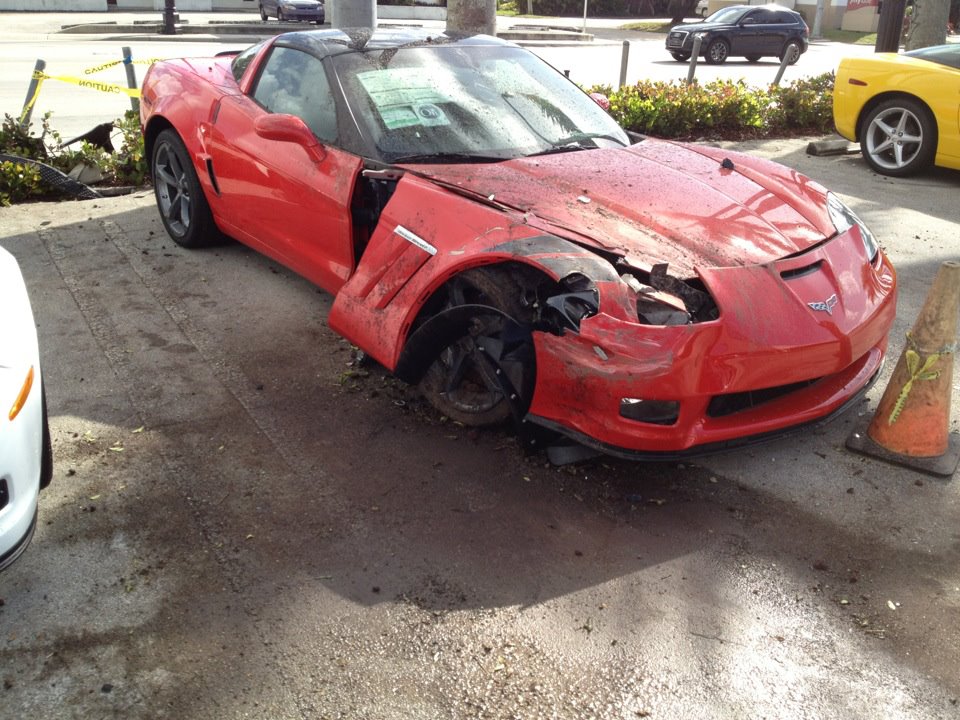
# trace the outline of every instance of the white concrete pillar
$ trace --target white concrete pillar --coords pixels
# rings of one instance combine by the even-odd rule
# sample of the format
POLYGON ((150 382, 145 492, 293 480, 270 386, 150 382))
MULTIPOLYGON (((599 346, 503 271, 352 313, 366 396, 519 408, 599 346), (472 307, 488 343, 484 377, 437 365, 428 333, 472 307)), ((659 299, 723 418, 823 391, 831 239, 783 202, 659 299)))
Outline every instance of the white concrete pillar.
POLYGON ((376 0, 327 0, 328 20, 334 28, 359 27, 364 28, 376 28, 377 22, 376 0))
POLYGON ((496 31, 496 0, 448 0, 447 15, 447 30, 453 32, 495 35, 496 31))

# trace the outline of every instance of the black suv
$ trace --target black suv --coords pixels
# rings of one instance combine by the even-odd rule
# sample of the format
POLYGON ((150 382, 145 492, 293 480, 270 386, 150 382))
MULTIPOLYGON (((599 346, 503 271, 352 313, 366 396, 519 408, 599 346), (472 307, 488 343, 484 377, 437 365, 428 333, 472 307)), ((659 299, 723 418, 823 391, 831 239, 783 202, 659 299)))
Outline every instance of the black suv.
POLYGON ((666 39, 666 48, 677 61, 686 62, 692 55, 695 36, 700 35, 702 40, 700 53, 708 64, 721 64, 730 56, 741 56, 754 63, 764 56, 774 56, 782 60, 787 56, 791 65, 808 49, 809 28, 799 13, 777 5, 749 6, 744 4, 726 7, 712 14, 702 22, 673 26, 666 39))

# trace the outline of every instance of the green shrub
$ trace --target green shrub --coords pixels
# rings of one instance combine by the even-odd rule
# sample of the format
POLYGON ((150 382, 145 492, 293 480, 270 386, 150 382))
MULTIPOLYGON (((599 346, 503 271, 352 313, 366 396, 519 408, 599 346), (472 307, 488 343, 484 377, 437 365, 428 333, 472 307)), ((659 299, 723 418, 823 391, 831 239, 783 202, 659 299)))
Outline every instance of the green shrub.
POLYGON ((39 168, 34 165, 3 160, 0 164, 0 205, 5 206, 45 194, 44 184, 41 178, 39 168))
POLYGON ((731 137, 796 134, 800 132, 823 133, 832 131, 832 97, 833 73, 798 81, 783 87, 772 86, 766 89, 750 88, 744 82, 716 81, 704 85, 679 82, 655 82, 645 81, 613 91, 609 86, 596 86, 588 91, 606 94, 610 101, 610 114, 625 128, 635 132, 668 138, 731 137))
POLYGON ((833 120, 832 116, 834 76, 832 72, 815 77, 796 81, 786 86, 773 88, 770 93, 773 100, 770 122, 774 129, 780 129, 796 131, 807 131, 815 133, 825 133, 833 131, 833 120))
MULTIPOLYGON (((113 154, 84 141, 77 149, 62 148, 60 135, 50 127, 50 112, 42 116, 40 136, 32 135, 31 126, 21 127, 17 119, 7 114, 0 128, 0 153, 41 161, 67 174, 80 163, 98 168, 103 177, 102 183, 108 185, 142 185, 146 182, 148 168, 137 112, 127 111, 123 118, 116 120, 114 124, 122 139, 119 147, 113 154)), ((7 161, 0 166, 0 205, 51 195, 51 188, 41 181, 38 169, 32 165, 7 161)))

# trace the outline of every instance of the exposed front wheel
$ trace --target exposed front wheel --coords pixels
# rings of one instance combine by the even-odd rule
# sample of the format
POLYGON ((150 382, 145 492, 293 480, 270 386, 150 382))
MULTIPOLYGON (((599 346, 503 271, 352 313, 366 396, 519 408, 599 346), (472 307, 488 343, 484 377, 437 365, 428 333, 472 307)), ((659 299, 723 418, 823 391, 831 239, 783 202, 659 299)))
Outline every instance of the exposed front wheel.
POLYGON ((183 247, 194 248, 210 244, 217 233, 209 206, 191 162, 187 150, 179 136, 173 129, 166 129, 159 134, 155 143, 151 161, 151 170, 157 203, 164 226, 171 238, 183 247))
POLYGON ((508 420, 528 399, 534 384, 534 355, 529 330, 522 325, 530 311, 521 302, 521 290, 508 273, 487 269, 474 269, 454 278, 448 285, 448 296, 443 314, 451 319, 451 324, 443 333, 439 351, 420 382, 421 391, 431 404, 444 415, 467 426, 480 427, 500 424, 508 420))
POLYGON ((708 64, 721 64, 725 62, 729 55, 729 45, 724 39, 716 39, 709 43, 705 55, 705 59, 708 64))
POLYGON ((866 161, 876 172, 891 176, 905 176, 914 174, 930 165, 934 156, 937 140, 936 126, 927 108, 918 102, 909 98, 895 98, 881 103, 870 111, 864 119, 860 136, 861 150, 866 161))

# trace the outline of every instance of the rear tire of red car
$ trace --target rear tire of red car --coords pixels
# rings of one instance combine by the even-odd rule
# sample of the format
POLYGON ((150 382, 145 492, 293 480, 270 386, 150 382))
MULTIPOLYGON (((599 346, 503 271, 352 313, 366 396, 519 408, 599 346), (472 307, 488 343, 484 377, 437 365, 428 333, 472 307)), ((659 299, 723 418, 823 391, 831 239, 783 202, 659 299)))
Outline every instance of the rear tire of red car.
POLYGON ((888 176, 901 177, 912 175, 932 165, 937 143, 937 130, 935 121, 927 107, 916 100, 906 97, 888 99, 874 107, 863 118, 859 133, 861 149, 864 158, 874 171, 888 176))
POLYGON ((793 65, 798 61, 801 54, 801 46, 795 41, 788 41, 785 45, 780 55, 780 59, 782 62, 785 57, 789 57, 788 64, 793 65))
POLYGON ((470 319, 470 323, 455 339, 442 349, 421 380, 420 389, 429 402, 444 415, 466 426, 479 427, 499 425, 510 419, 517 404, 528 400, 534 383, 534 359, 528 333, 518 332, 522 325, 532 320, 532 311, 521 302, 521 292, 516 280, 505 270, 479 268, 464 272, 451 281, 446 309, 469 305, 485 305, 499 312, 476 312, 470 319), (516 397, 505 397, 500 377, 506 378, 516 397))
POLYGON ((723 38, 717 38, 708 44, 705 55, 705 60, 707 64, 717 65, 724 63, 729 55, 729 45, 723 38))
POLYGON ((186 248, 196 248, 212 244, 219 236, 208 204, 186 148, 174 129, 166 129, 159 134, 155 142, 151 160, 151 170, 157 203, 164 226, 171 238, 178 244, 186 248))

